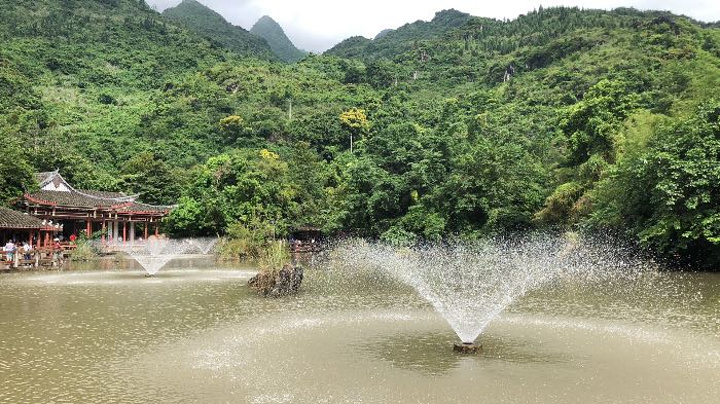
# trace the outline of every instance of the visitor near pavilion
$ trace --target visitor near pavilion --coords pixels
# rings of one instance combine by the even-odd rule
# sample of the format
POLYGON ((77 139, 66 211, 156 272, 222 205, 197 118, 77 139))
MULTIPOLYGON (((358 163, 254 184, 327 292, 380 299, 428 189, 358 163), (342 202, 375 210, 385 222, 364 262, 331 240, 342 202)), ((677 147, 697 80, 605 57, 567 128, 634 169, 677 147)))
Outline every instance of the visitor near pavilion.
POLYGON ((31 255, 33 249, 31 245, 27 242, 23 242, 22 250, 24 258, 24 259, 29 260, 32 258, 31 255))
POLYGON ((3 248, 3 252, 7 253, 6 254, 7 260, 8 262, 12 262, 14 258, 15 250, 16 252, 16 247, 12 240, 8 240, 6 244, 3 248))

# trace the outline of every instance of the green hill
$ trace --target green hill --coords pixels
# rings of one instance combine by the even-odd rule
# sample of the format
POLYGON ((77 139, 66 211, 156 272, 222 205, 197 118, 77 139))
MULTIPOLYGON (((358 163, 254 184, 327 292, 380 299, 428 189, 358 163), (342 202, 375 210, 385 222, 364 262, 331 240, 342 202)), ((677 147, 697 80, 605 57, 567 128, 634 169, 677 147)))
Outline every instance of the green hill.
POLYGON ((350 38, 338 44, 324 53, 328 56, 351 57, 361 56, 367 58, 391 58, 395 52, 403 52, 411 48, 414 41, 439 38, 449 31, 466 23, 472 18, 469 14, 463 13, 453 9, 439 11, 431 21, 417 21, 393 30, 386 29, 377 35, 374 40, 360 40, 356 37, 350 38))
POLYGON ((287 62, 295 62, 300 60, 306 56, 307 52, 299 49, 293 44, 283 31, 282 27, 269 16, 263 16, 256 22, 250 31, 251 33, 263 38, 267 41, 271 48, 278 58, 287 62))
POLYGON ((179 26, 135 1, 45 0, 38 6, 0 0, 0 135, 6 140, 0 158, 0 200, 11 201, 28 185, 33 170, 60 170, 78 187, 141 193, 146 200, 180 204, 164 227, 173 234, 286 234, 290 228, 311 225, 330 233, 342 230, 399 243, 452 236, 472 238, 535 229, 603 230, 624 236, 669 262, 720 267, 720 132, 720 100, 720 29, 681 16, 628 9, 608 11, 559 8, 537 10, 509 21, 472 17, 453 11, 439 13, 433 21, 408 24, 375 40, 353 37, 324 55, 310 55, 293 64, 242 57, 213 41, 179 26))
POLYGON ((272 61, 276 58, 267 42, 240 27, 234 26, 228 22, 219 14, 195 0, 184 0, 179 4, 162 12, 162 16, 216 42, 220 45, 242 56, 249 56, 272 61))
POLYGON ((236 57, 206 39, 168 22, 141 2, 133 0, 75 1, 44 0, 35 2, 0 1, 0 131, 9 141, 8 147, 21 138, 14 160, 25 154, 39 172, 62 167, 68 177, 83 186, 118 188, 117 170, 132 157, 159 145, 177 156, 186 156, 188 163, 202 161, 206 153, 192 146, 198 141, 172 134, 145 133, 142 129, 144 121, 154 108, 155 100, 171 87, 174 80, 236 57))

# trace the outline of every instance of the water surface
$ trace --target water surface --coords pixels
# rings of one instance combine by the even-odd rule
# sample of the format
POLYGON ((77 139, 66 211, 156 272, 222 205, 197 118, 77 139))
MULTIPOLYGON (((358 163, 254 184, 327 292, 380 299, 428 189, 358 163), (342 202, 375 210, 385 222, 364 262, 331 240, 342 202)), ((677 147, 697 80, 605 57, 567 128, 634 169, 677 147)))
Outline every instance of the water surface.
POLYGON ((589 288, 578 285, 540 290, 523 297, 491 323, 479 340, 485 348, 480 356, 460 356, 450 350, 457 337, 444 320, 411 289, 385 280, 328 276, 320 269, 310 270, 301 295, 282 299, 260 299, 244 286, 255 269, 241 264, 217 264, 211 260, 199 258, 172 262, 154 278, 145 278, 142 270, 130 262, 104 262, 104 269, 91 269, 10 274, 0 276, 0 403, 82 402, 87 403, 296 403, 336 402, 405 403, 707 403, 716 402, 720 389, 720 276, 711 274, 668 275, 656 280, 610 288, 589 288))

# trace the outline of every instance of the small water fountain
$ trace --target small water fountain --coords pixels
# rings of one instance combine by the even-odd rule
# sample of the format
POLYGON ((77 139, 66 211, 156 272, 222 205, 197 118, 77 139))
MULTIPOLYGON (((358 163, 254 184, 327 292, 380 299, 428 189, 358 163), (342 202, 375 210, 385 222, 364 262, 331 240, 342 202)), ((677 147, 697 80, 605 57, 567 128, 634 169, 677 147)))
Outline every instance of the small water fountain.
POLYGON ((128 245, 123 250, 142 266, 146 272, 146 276, 151 277, 156 275, 162 267, 170 261, 185 253, 191 246, 189 240, 178 240, 163 238, 153 237, 148 238, 144 243, 137 245, 128 245))
POLYGON ((194 245, 203 255, 208 255, 213 252, 215 247, 220 239, 217 237, 198 237, 189 239, 190 244, 194 245))
POLYGON ((454 351, 462 353, 478 353, 483 348, 474 342, 492 320, 517 299, 530 291, 560 280, 589 282, 620 276, 633 276, 645 269, 641 262, 628 258, 622 249, 611 247, 606 243, 584 240, 580 242, 573 238, 546 236, 533 236, 520 239, 495 239, 463 243, 441 244, 428 244, 403 248, 382 244, 353 241, 339 248, 340 256, 350 265, 368 266, 378 269, 411 286, 442 315, 460 339, 460 343, 455 344, 454 351))

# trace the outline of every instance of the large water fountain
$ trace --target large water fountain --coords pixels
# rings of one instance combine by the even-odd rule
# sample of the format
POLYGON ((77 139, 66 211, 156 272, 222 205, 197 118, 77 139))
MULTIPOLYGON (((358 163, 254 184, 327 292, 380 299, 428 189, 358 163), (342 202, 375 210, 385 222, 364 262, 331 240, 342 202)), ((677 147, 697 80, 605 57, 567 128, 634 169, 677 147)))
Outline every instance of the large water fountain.
POLYGON ((251 263, 224 261, 199 254, 195 244, 184 250, 182 240, 157 247, 155 255, 170 259, 156 280, 138 281, 136 262, 123 255, 53 271, 0 274, 0 381, 0 402, 17 404, 45 402, 306 403, 465 403, 481 401, 488 404, 601 402, 670 404, 715 402, 720 389, 716 375, 720 372, 720 275, 657 271, 616 244, 589 239, 544 237, 398 248, 376 243, 351 242, 338 248, 332 259, 307 268, 302 294, 278 299, 261 299, 245 285, 258 269, 251 263), (458 341, 483 342, 483 353, 478 355, 449 355, 444 348, 458 341))
POLYGON ((455 350, 464 353, 476 353, 482 347, 475 344, 476 339, 494 318, 520 297, 531 291, 552 283, 561 281, 586 283, 636 277, 651 270, 649 262, 636 259, 613 243, 598 239, 578 241, 576 235, 557 236, 538 235, 519 238, 499 238, 476 241, 418 245, 411 247, 400 247, 357 240, 346 243, 337 250, 345 265, 375 268, 411 286, 434 307, 456 333, 461 343, 455 345, 455 350))

